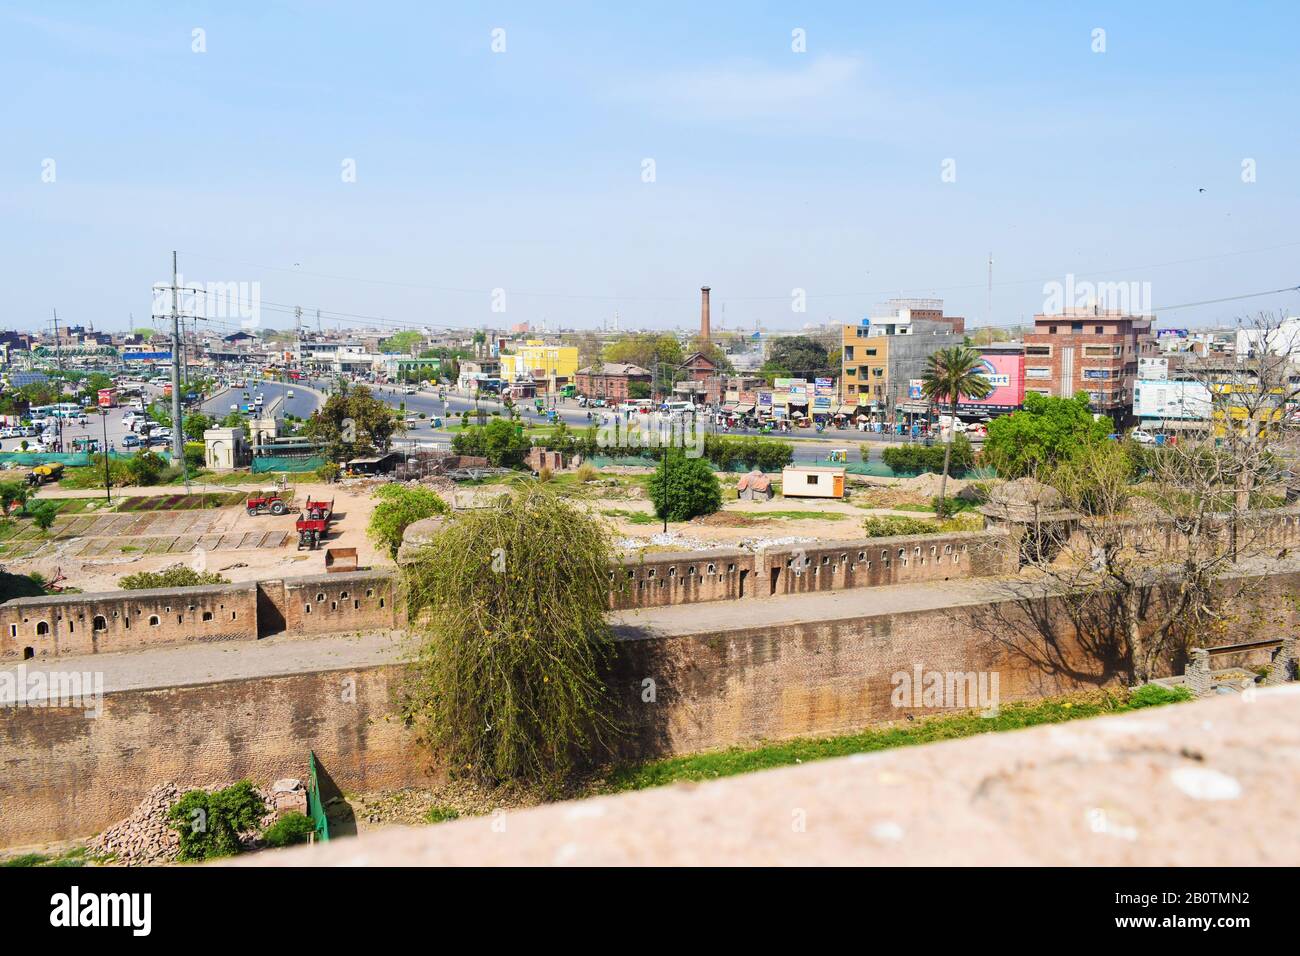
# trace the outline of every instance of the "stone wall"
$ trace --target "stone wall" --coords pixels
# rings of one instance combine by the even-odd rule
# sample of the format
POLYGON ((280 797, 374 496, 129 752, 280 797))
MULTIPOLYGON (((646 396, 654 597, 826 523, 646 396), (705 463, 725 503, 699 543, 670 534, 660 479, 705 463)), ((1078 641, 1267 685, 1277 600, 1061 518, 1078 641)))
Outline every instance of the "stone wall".
POLYGON ((14 599, 0 605, 0 661, 84 655, 198 642, 251 641, 274 634, 305 636, 368 630, 385 630, 400 626, 403 621, 395 574, 380 572, 352 572, 188 588, 106 592, 14 599))
MULTIPOLYGON (((997 602, 744 628, 743 604, 737 604, 736 627, 671 637, 624 631, 609 682, 626 734, 618 748, 628 758, 643 758, 794 737, 852 732, 879 721, 896 721, 955 708, 951 703, 932 707, 918 701, 895 707, 895 673, 996 674, 1001 703, 1115 683, 1124 673, 1104 649, 1105 609, 1098 609, 1093 622, 1079 619, 1060 598, 997 602)), ((307 750, 315 749, 335 786, 344 791, 419 785, 431 779, 428 757, 389 712, 401 669, 388 665, 108 694, 100 718, 88 719, 80 709, 0 708, 0 846, 87 836, 118 820, 157 782, 218 783, 249 777, 262 784, 281 776, 303 776, 307 750)), ((1266 577, 1231 596, 1238 605, 1258 605, 1281 634, 1295 631, 1297 610, 1284 600, 1300 587, 1300 571, 1266 577)), ((1159 596, 1148 609, 1152 619, 1162 610, 1159 596)), ((1268 662, 1267 650, 1242 665, 1268 662)), ((1182 661, 1170 661, 1167 670, 1181 673, 1182 661)))
POLYGON ((0 808, 0 847, 90 835, 126 817, 154 784, 171 781, 181 786, 227 784, 246 778, 263 785, 282 777, 307 778, 308 750, 315 750, 322 770, 334 787, 350 790, 418 785, 425 780, 421 757, 400 722, 387 720, 398 668, 379 666, 359 670, 328 671, 105 694, 102 715, 92 720, 80 708, 0 708, 0 808))
POLYGON ((1016 571, 1014 542, 1002 531, 882 538, 869 538, 747 551, 738 549, 721 549, 701 552, 657 553, 626 559, 611 574, 611 608, 617 610, 863 587, 1000 575, 1016 571))
POLYGON ((256 640, 258 636, 256 582, 188 588, 124 591, 14 599, 0 605, 0 660, 42 658, 110 652, 179 643, 256 640))

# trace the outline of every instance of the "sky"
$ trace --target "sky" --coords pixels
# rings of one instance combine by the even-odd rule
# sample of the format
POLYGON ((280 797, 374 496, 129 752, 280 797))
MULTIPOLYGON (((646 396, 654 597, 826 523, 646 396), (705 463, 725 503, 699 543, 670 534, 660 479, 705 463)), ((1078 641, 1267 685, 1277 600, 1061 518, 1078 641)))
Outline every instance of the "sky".
POLYGON ((248 283, 262 327, 293 327, 292 305, 323 325, 383 323, 600 328, 617 315, 620 327, 696 327, 700 285, 712 286, 714 327, 781 330, 830 321, 855 323, 889 296, 939 297, 972 325, 1026 322, 1066 285, 1087 302, 1086 282, 1109 282, 1107 305, 1123 292, 1167 328, 1227 324, 1263 310, 1300 314, 1300 293, 1237 297, 1300 286, 1300 175, 1294 45, 1300 4, 869 3, 591 3, 70 2, 0 4, 0 328, 35 329, 51 320, 114 330, 151 325, 154 283, 169 281, 173 249, 185 284, 248 283))

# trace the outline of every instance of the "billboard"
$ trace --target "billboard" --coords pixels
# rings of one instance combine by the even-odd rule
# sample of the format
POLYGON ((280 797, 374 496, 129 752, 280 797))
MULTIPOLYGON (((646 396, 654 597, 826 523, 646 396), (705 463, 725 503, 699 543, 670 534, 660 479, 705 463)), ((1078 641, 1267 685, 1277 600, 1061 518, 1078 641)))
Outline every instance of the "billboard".
POLYGON ((919 379, 911 379, 908 385, 908 399, 912 401, 923 400, 923 380, 919 379))
POLYGON ((815 395, 831 395, 835 394, 834 378, 820 377, 815 379, 815 395))
POLYGON ((1145 380, 1166 380, 1168 376, 1168 358, 1146 358, 1138 358, 1138 378, 1145 380))
POLYGON ((1025 359, 1024 355, 999 353, 981 356, 979 373, 994 387, 986 398, 976 400, 962 395, 957 405, 960 410, 1000 413, 1014 411, 1022 406, 1024 397, 1025 359))
POLYGON ((1205 383, 1185 381, 1150 380, 1139 379, 1134 386, 1134 412, 1141 419, 1184 419, 1207 420, 1211 417, 1212 401, 1209 388, 1205 383))

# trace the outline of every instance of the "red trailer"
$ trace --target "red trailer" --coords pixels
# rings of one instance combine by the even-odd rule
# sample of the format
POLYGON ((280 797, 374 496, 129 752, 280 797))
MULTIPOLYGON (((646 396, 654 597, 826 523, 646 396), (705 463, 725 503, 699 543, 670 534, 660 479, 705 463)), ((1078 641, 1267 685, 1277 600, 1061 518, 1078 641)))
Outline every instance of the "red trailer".
POLYGON ((299 534, 298 551, 305 547, 311 550, 316 549, 327 531, 332 515, 333 501, 315 500, 308 498, 296 523, 296 529, 299 534))

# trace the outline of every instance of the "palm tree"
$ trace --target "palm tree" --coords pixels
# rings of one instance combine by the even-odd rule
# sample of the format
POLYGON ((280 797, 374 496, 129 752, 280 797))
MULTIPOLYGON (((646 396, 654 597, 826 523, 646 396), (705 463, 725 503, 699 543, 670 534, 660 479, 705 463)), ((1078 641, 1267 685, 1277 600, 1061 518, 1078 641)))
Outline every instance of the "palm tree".
POLYGON ((942 476, 937 511, 941 519, 946 513, 945 496, 958 403, 960 396, 978 400, 988 396, 994 387, 980 371, 982 359, 979 353, 965 346, 955 346, 938 350, 929 356, 922 380, 922 392, 926 399, 937 404, 947 403, 950 410, 950 424, 946 441, 942 476))

